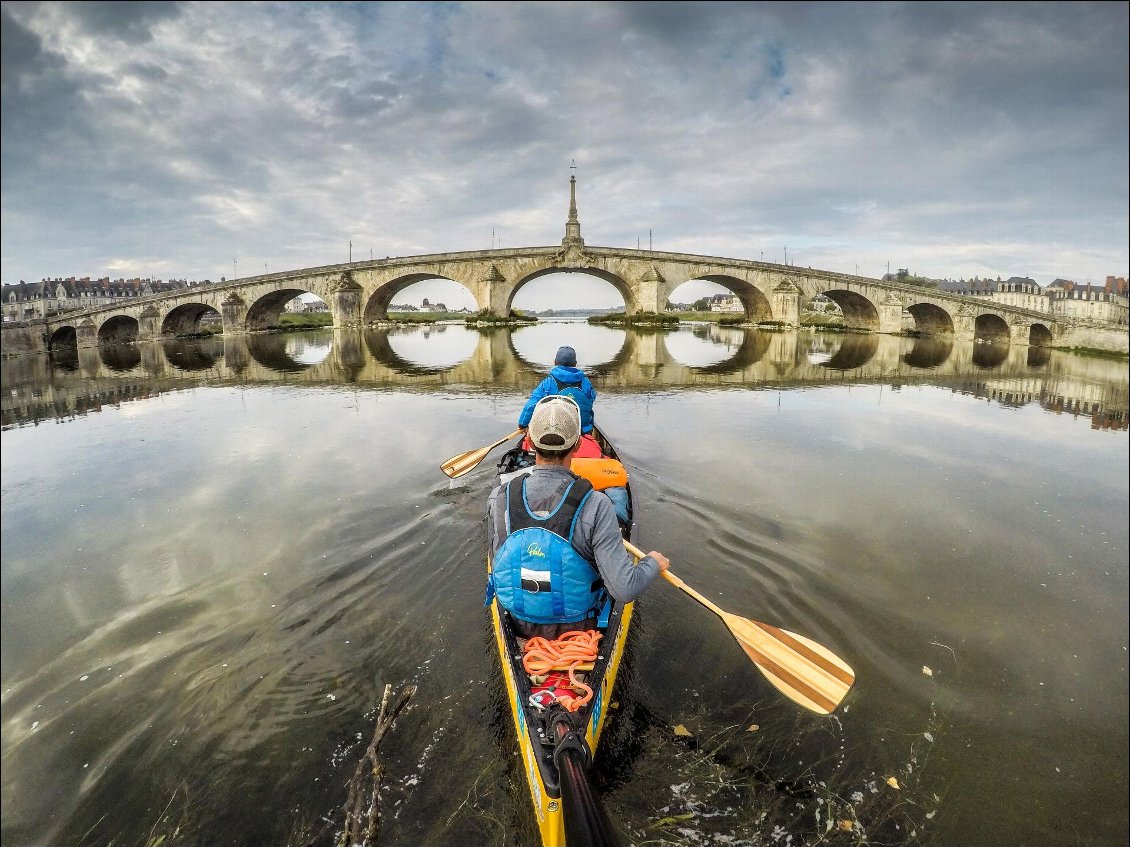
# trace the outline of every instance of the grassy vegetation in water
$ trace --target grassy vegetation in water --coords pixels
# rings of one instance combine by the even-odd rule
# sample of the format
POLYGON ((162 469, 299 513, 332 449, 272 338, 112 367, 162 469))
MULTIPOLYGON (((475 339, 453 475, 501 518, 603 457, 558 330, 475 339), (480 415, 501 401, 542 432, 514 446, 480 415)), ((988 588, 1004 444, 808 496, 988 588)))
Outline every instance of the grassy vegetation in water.
MULTIPOLYGON (((759 705, 744 722, 719 726, 709 712, 682 715, 683 723, 669 727, 652 716, 624 715, 613 725, 603 753, 606 757, 636 746, 638 759, 647 763, 630 779, 602 787, 612 818, 626 827, 634 845, 651 847, 702 844, 792 845, 796 847, 884 845, 888 847, 921 843, 932 831, 944 809, 945 785, 929 772, 934 747, 946 737, 946 726, 933 709, 921 732, 862 758, 885 758, 886 764, 867 765, 845 754, 845 736, 838 721, 814 721, 790 705, 767 702, 759 705), (653 785, 661 777, 639 779, 642 770, 665 774, 670 791, 656 794, 653 785)), ((598 784, 605 758, 598 754, 598 784)))
POLYGON ((1054 346, 1049 349, 1085 356, 1108 359, 1125 360, 1130 360, 1130 354, 1122 352, 1086 347, 1056 347, 1054 346))
POLYGON ((525 314, 513 309, 509 315, 501 316, 490 310, 481 310, 473 315, 464 317, 466 325, 473 326, 487 324, 507 325, 539 323, 539 319, 535 316, 525 314))
POLYGON ((311 312, 309 313, 284 313, 279 316, 278 329, 287 331, 332 326, 334 317, 328 312, 311 312))
POLYGON ((638 312, 630 316, 623 313, 614 313, 590 316, 586 321, 591 324, 625 326, 672 326, 677 325, 680 319, 675 313, 638 312))

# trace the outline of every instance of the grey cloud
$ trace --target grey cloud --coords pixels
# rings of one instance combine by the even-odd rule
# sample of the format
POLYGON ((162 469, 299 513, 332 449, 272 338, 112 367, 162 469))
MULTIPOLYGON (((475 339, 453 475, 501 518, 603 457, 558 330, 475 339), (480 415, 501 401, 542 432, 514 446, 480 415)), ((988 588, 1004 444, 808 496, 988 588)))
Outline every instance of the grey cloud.
POLYGON ((174 18, 179 14, 181 3, 162 0, 151 2, 130 1, 128 2, 84 2, 67 4, 69 12, 88 33, 102 37, 109 37, 134 45, 141 45, 153 38, 152 28, 158 23, 174 18))
POLYGON ((110 7, 76 21, 82 33, 106 32, 137 45, 82 64, 36 7, 18 7, 14 29, 4 8, 4 276, 49 254, 68 266, 19 273, 84 273, 82 251, 50 251, 31 233, 11 250, 8 235, 33 232, 47 220, 72 243, 99 245, 98 227, 111 220, 100 252, 149 251, 217 277, 237 249, 296 264, 320 264, 351 236, 385 254, 484 246, 497 226, 505 244, 552 243, 561 237, 569 160, 579 160, 582 225, 588 242, 633 245, 652 227, 668 247, 751 256, 795 242, 839 267, 862 251, 937 256, 936 274, 948 272, 952 244, 997 242, 1033 252, 1053 236, 1126 264, 1126 11, 1121 4, 475 4, 194 4, 160 13, 110 7))

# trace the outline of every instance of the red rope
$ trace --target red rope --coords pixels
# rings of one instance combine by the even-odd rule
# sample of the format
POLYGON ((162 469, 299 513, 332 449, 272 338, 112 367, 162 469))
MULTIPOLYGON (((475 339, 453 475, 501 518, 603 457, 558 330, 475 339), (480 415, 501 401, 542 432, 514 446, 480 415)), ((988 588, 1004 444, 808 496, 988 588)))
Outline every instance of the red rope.
POLYGON ((591 688, 576 677, 575 671, 579 665, 589 662, 595 662, 598 656, 598 642, 603 635, 595 630, 582 631, 577 630, 564 633, 553 642, 539 636, 530 638, 523 647, 523 667, 530 676, 544 674, 554 670, 568 670, 570 687, 584 693, 578 698, 563 694, 557 696, 557 700, 570 712, 575 712, 591 700, 593 693, 591 688))

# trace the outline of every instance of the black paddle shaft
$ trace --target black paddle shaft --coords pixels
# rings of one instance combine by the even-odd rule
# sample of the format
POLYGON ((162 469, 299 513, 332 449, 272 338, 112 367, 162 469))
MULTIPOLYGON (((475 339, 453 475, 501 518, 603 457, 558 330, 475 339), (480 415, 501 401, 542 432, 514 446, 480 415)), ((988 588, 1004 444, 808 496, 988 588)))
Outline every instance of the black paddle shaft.
POLYGON ((591 783, 588 771, 588 750, 582 733, 565 720, 554 721, 555 735, 557 743, 554 755, 560 777, 563 819, 567 846, 572 847, 620 847, 621 842, 591 783))

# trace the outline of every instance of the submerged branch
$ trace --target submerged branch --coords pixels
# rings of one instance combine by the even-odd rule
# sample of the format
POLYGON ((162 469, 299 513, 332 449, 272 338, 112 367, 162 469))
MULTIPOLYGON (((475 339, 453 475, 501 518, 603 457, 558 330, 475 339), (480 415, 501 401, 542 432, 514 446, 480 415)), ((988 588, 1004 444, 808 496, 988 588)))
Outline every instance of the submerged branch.
POLYGON ((379 795, 383 769, 377 757, 377 752, 382 739, 416 690, 416 686, 410 685, 404 688, 392 703, 392 685, 386 685, 384 691, 372 740, 357 765, 348 787, 347 799, 343 809, 345 818, 344 827, 337 842, 337 847, 375 847, 379 820, 379 795))

